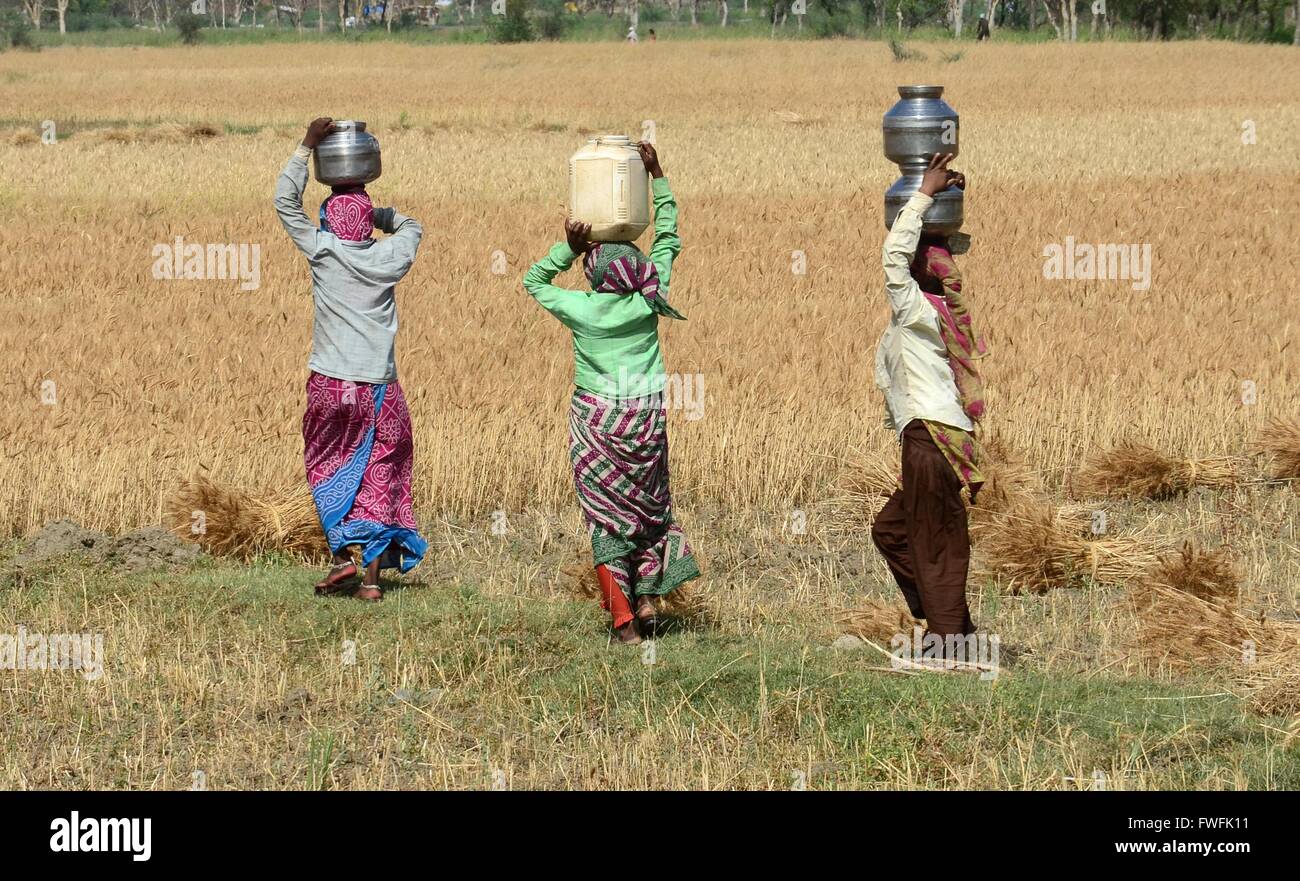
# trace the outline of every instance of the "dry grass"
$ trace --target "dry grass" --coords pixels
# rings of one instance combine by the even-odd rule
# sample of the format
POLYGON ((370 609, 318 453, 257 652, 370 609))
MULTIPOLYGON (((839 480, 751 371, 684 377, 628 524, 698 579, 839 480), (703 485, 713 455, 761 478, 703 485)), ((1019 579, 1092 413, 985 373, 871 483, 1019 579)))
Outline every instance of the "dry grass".
POLYGON ((304 482, 270 494, 256 495, 215 482, 205 475, 196 475, 182 483, 170 501, 167 517, 168 525, 178 536, 197 543, 210 553, 248 559, 258 554, 274 552, 316 558, 328 557, 328 549, 313 500, 304 482))
POLYGON ((1169 456, 1149 446, 1131 441, 1125 441, 1116 447, 1094 454, 1075 477, 1073 485, 1075 490, 1087 495, 1108 495, 1159 500, 1174 498, 1197 486, 1216 488, 1231 486, 1240 480, 1240 460, 1231 456, 1206 459, 1180 459, 1169 456))
POLYGON ((1207 668, 1223 671, 1247 694, 1257 711, 1273 715, 1300 715, 1300 623, 1247 615, 1241 609, 1241 582, 1226 550, 1209 551, 1197 549, 1188 541, 1179 553, 1163 557, 1129 595, 1139 622, 1135 652, 1148 662, 1182 671, 1207 668))
MULTIPOLYGON (((62 516, 109 531, 165 522, 189 530, 192 510, 206 510, 209 548, 245 556, 266 548, 318 548, 309 499, 297 481, 311 317, 306 268, 271 213, 270 187, 308 120, 322 113, 365 118, 384 144, 386 173, 371 193, 451 235, 430 235, 400 292, 399 370, 416 425, 415 509, 436 547, 417 575, 432 583, 401 602, 424 603, 450 583, 546 616, 556 573, 589 595, 590 563, 557 560, 582 543, 564 440, 572 355, 567 334, 520 291, 519 276, 561 233, 564 160, 590 131, 638 131, 650 118, 680 206, 684 244, 671 295, 690 320, 663 329, 668 369, 706 378, 704 419, 670 413, 675 502, 686 518, 722 511, 739 526, 690 532, 715 565, 694 595, 709 626, 692 649, 784 637, 811 646, 825 638, 831 614, 895 592, 859 516, 892 487, 897 451, 872 382, 874 341, 887 316, 879 278, 880 194, 897 172, 881 157, 878 120, 901 81, 943 81, 960 112, 972 250, 960 260, 979 323, 995 354, 983 363, 990 404, 987 483, 971 513, 977 561, 1000 583, 974 579, 979 627, 1026 646, 1051 675, 1120 675, 1129 630, 1150 626, 1116 590, 1055 590, 1088 582, 1149 587, 1180 618, 1206 623, 1212 638, 1192 642, 1208 671, 1269 711, 1293 707, 1300 494, 1251 482, 1160 501, 1108 497, 1098 504, 1124 528, 1093 537, 1088 507, 1062 501, 1069 475, 1092 454, 1132 437, 1213 460, 1234 456, 1254 436, 1280 479, 1300 479, 1300 412, 1294 323, 1277 320, 1296 228, 1283 211, 1261 224, 1257 205, 1292 205, 1300 195, 1300 141, 1274 134, 1300 129, 1300 73, 1291 47, 1209 44, 972 45, 961 63, 894 62, 857 44, 661 42, 653 47, 655 94, 645 93, 645 54, 593 43, 582 52, 609 84, 603 99, 544 86, 573 47, 339 46, 325 59, 314 45, 0 54, 0 86, 7 117, 0 161, 23 172, 0 183, 0 245, 19 255, 0 280, 24 320, 0 324, 7 408, 0 418, 0 534, 21 535, 62 516), (1046 281, 1042 249, 1064 241, 1151 244, 1154 276, 1147 292, 1120 281, 1046 281), (262 282, 155 280, 151 248, 181 235, 189 242, 260 245, 262 282), (1171 540, 1228 546, 1242 587, 1235 604, 1149 575, 1171 540), (563 518, 564 538, 531 526, 502 539, 487 530, 496 511, 563 518), (1260 648, 1248 672, 1232 666, 1242 632, 1260 648), (840 535, 833 503, 850 493, 854 526, 840 535), (373 77, 401 72, 406 89, 374 91, 373 77), (806 535, 782 531, 794 509, 810 515, 806 535), (39 143, 41 119, 59 124, 58 146, 39 143), (1238 135, 1248 118, 1265 135, 1249 146, 1238 135), (1258 403, 1242 405, 1243 379, 1258 387, 1258 403), (1241 230, 1250 229, 1252 260, 1241 261, 1241 230), (185 482, 203 468, 223 485, 185 482), (807 273, 791 272, 794 251, 807 257, 807 273), (1170 131, 1192 133, 1168 152, 1170 131)), ((300 683, 317 693, 317 712, 351 733, 368 676, 420 687, 477 688, 461 710, 470 723, 495 706, 531 750, 518 779, 539 786, 789 785, 736 750, 780 726, 734 727, 681 712, 659 742, 635 742, 613 723, 578 751, 586 707, 544 723, 510 713, 539 705, 491 630, 446 631, 478 654, 430 669, 403 630, 370 665, 347 673, 329 665, 338 615, 360 632, 374 613, 307 607, 319 620, 299 631, 232 630, 247 610, 233 599, 218 625, 178 587, 171 619, 127 593, 90 611, 120 638, 123 659, 146 659, 166 687, 129 674, 92 693, 44 680, 40 699, 6 691, 14 748, 2 779, 21 785, 184 785, 192 768, 169 759, 191 733, 137 707, 175 705, 212 723, 201 761, 258 767, 245 781, 286 784, 281 763, 301 745, 244 717, 246 707, 273 706, 300 683), (23 720, 74 731, 89 699, 102 731, 141 720, 140 747, 92 759, 77 735, 45 740, 23 720), (664 748, 690 759, 690 772, 661 762, 664 748)), ((1056 728, 976 745, 969 760, 949 762, 936 742, 879 771, 886 785, 1047 786, 1096 766, 1062 714, 1056 728)), ((356 735, 360 762, 338 773, 344 785, 386 786, 410 742, 402 722, 385 718, 356 735)), ((422 785, 473 785, 484 756, 437 727, 411 755, 422 785)), ((1182 779, 1177 764, 1126 750, 1113 763, 1136 784, 1242 786, 1233 769, 1182 779)), ((84 615, 77 588, 30 592, 47 630, 84 615)), ((251 605, 278 621, 279 584, 258 587, 251 605)), ((819 731, 830 705, 790 729, 819 731)), ((460 613, 455 604, 425 622, 437 628, 460 613)), ((551 670, 544 645, 531 669, 551 670)), ((309 212, 324 193, 309 185, 309 212)))
POLYGON ((898 634, 910 635, 914 627, 923 624, 912 617, 909 610, 905 606, 876 599, 871 599, 860 606, 840 613, 838 617, 838 625, 841 632, 857 636, 863 639, 888 646, 891 639, 898 634))

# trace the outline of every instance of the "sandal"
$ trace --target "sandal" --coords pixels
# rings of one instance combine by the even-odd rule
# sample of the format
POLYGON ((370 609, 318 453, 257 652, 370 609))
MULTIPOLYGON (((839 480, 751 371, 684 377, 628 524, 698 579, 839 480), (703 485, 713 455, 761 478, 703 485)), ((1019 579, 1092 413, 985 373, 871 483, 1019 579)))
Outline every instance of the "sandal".
POLYGON ((653 600, 649 600, 645 602, 639 601, 635 615, 636 620, 644 633, 653 633, 658 626, 657 609, 653 600))
POLYGON ((335 564, 322 580, 315 585, 315 593, 319 596, 327 596, 343 592, 351 587, 353 582, 358 576, 358 569, 354 562, 335 564))

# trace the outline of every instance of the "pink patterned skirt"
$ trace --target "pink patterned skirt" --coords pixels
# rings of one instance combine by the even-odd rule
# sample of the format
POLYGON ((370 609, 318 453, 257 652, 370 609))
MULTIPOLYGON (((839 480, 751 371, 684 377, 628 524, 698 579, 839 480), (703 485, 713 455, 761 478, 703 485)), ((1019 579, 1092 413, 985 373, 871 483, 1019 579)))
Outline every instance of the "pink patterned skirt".
POLYGON ((335 379, 312 371, 307 384, 307 407, 303 422, 304 456, 308 481, 331 551, 337 553, 347 546, 361 546, 363 566, 379 558, 381 568, 397 567, 404 572, 414 567, 427 552, 427 542, 419 534, 413 512, 411 486, 413 455, 413 431, 404 396, 399 383, 371 384, 335 379))

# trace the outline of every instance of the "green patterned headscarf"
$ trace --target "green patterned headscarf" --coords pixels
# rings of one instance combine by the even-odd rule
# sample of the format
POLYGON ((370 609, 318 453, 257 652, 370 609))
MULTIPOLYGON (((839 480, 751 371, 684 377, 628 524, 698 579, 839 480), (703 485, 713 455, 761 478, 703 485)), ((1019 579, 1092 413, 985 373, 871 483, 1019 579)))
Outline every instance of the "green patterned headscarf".
POLYGON ((657 314, 677 319, 685 319, 683 315, 669 305, 659 293, 659 277, 657 267, 633 243, 597 243, 584 256, 583 265, 586 276, 594 291, 625 294, 640 293, 657 314))

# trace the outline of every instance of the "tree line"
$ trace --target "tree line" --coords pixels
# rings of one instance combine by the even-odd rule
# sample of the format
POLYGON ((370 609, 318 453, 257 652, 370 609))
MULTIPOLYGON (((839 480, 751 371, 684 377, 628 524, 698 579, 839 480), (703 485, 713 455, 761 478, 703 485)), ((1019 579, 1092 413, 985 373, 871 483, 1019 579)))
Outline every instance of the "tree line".
POLYGON ((1118 29, 1128 37, 1156 40, 1203 37, 1300 43, 1300 0, 451 0, 445 7, 432 0, 85 0, 0 0, 0 12, 12 28, 16 19, 23 28, 67 31, 127 27, 170 28, 181 19, 199 18, 191 26, 226 28, 265 26, 337 31, 380 27, 389 30, 422 25, 482 25, 500 32, 514 26, 530 39, 538 29, 541 36, 557 38, 586 15, 625 20, 632 27, 670 21, 677 25, 726 28, 741 20, 769 24, 773 35, 789 32, 829 37, 865 33, 907 32, 919 27, 944 28, 955 38, 997 38, 998 32, 1035 33, 1046 31, 1061 41, 1108 38, 1118 29))

